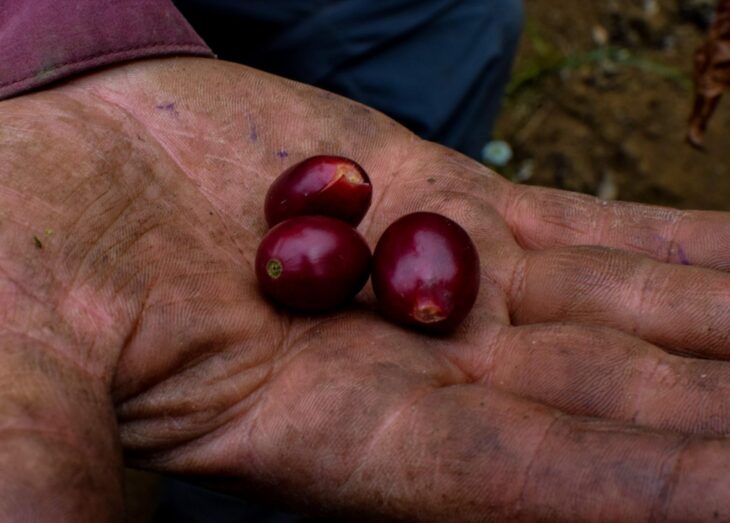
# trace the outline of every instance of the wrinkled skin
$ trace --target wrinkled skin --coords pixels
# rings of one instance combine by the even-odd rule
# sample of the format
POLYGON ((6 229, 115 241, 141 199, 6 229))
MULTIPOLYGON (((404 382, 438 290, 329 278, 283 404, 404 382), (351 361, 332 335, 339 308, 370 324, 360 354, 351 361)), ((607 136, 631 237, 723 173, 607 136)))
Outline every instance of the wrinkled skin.
POLYGON ((344 99, 235 65, 203 59, 169 59, 132 63, 0 104, 0 513, 14 521, 98 521, 122 517, 121 463, 191 478, 223 491, 267 497, 296 509, 377 520, 442 521, 570 520, 671 521, 730 520, 730 441, 723 438, 730 430, 730 214, 676 211, 624 203, 604 203, 576 194, 513 185, 458 154, 420 140, 384 116, 344 99), (471 316, 451 338, 431 338, 388 324, 377 316, 370 287, 350 309, 320 317, 291 316, 270 306, 258 293, 252 266, 256 247, 266 228, 262 208, 267 185, 286 167, 314 153, 350 156, 369 171, 375 188, 373 206, 360 228, 372 246, 391 221, 416 209, 440 212, 459 222, 473 236, 482 260, 481 291, 471 316))

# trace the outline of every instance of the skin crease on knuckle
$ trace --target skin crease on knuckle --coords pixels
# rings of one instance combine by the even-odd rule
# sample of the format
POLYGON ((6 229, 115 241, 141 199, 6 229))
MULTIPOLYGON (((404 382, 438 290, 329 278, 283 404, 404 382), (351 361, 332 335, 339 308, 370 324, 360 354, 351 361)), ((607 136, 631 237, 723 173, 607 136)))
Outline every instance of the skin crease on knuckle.
MULTIPOLYGON (((729 455, 725 444, 708 447, 693 443, 675 459, 681 439, 613 424, 609 430, 583 430, 582 422, 554 421, 555 412, 482 385, 463 385, 469 374, 452 365, 444 345, 379 323, 366 309, 368 296, 333 323, 284 317, 257 297, 250 259, 265 225, 255 215, 269 182, 282 168, 312 152, 350 154, 374 176, 376 215, 362 223, 371 244, 404 205, 433 206, 465 223, 489 261, 497 265, 487 280, 503 287, 501 300, 509 293, 513 262, 523 256, 511 233, 520 225, 502 222, 511 186, 486 174, 481 191, 480 169, 416 139, 377 113, 311 89, 231 65, 191 60, 147 62, 92 76, 59 89, 5 103, 0 119, 24 130, 11 136, 0 127, 0 147, 19 139, 23 155, 13 165, 32 159, 35 177, 0 167, 0 201, 12 201, 19 194, 33 195, 24 209, 0 206, 1 240, 36 264, 0 266, 15 282, 28 282, 44 299, 29 303, 65 328, 47 341, 70 353, 75 341, 83 340, 73 361, 107 386, 121 423, 121 438, 134 463, 172 472, 219 475, 276 490, 291 489, 343 511, 357 503, 375 514, 434 521, 459 513, 463 520, 611 518, 607 501, 602 504, 583 495, 604 487, 622 513, 645 518, 658 497, 667 502, 657 513, 677 520, 685 496, 717 471, 709 458, 729 455), (353 339, 368 340, 361 351, 351 350, 353 339), (24 216, 25 224, 8 224, 9 215, 24 216), (341 109, 342 119, 333 117, 330 103, 341 109), (55 144, 42 151, 32 149, 36 143, 55 144), (216 89, 200 89, 200 76, 216 89), (419 165, 419 158, 440 160, 419 165), (445 198, 430 199, 429 190, 445 198), (353 449, 364 449, 356 460, 353 449)), ((708 485, 713 510, 728 488, 726 480, 708 485)), ((20 296, 14 287, 5 283, 0 293, 20 296)))

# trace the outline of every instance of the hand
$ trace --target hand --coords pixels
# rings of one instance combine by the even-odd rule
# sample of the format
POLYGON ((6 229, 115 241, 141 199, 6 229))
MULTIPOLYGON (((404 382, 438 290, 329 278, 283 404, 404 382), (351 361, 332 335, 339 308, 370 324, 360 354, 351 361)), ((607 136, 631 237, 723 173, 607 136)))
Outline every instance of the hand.
POLYGON ((230 492, 257 493, 298 508, 364 518, 430 521, 579 520, 729 520, 730 433, 730 274, 730 214, 678 211, 624 203, 604 203, 576 194, 513 185, 454 152, 421 141, 384 116, 338 97, 232 64, 200 59, 167 59, 117 67, 65 85, 0 103, 0 375, 0 511, 22 520, 90 520, 119 517, 121 444, 127 464, 187 477, 230 492), (373 207, 360 228, 372 246, 395 218, 415 210, 439 211, 463 225, 477 243, 483 265, 480 296, 466 323, 450 338, 429 337, 388 324, 376 314, 369 287, 350 309, 317 318, 286 314, 260 298, 252 268, 256 247, 265 230, 262 206, 267 185, 286 167, 313 154, 339 154, 358 160, 372 176, 375 190, 373 207))

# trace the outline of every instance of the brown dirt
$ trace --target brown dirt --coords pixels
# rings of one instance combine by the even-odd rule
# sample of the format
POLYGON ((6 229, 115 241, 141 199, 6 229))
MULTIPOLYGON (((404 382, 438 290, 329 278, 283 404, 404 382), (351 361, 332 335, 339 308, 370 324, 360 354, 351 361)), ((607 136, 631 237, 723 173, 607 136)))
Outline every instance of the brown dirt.
POLYGON ((528 183, 608 196, 626 200, 688 208, 730 210, 730 107, 721 103, 707 133, 707 152, 698 152, 685 143, 686 124, 693 101, 691 81, 693 51, 700 45, 706 30, 687 13, 680 11, 680 5, 704 3, 678 0, 621 0, 590 2, 583 0, 526 0, 527 21, 515 72, 516 89, 507 97, 496 135, 512 144, 516 156, 502 174, 528 183))

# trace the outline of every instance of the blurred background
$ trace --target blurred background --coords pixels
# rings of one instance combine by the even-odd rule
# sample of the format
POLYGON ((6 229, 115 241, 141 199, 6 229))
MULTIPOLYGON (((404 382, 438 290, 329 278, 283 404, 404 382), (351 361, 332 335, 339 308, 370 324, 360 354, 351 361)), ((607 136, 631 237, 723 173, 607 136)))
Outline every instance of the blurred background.
MULTIPOLYGON (((500 173, 517 183, 547 186, 595 195, 605 199, 621 199, 683 208, 730 210, 730 106, 721 103, 710 124, 703 151, 695 150, 686 143, 687 122, 693 103, 692 75, 694 50, 701 45, 714 15, 716 0, 525 0, 526 19, 520 49, 494 136, 496 141, 484 160, 500 173)), ((158 476, 129 470, 127 474, 127 522, 143 523, 157 520, 152 517, 160 501, 160 482, 158 476)))
POLYGON ((526 18, 521 47, 495 135, 509 144, 515 153, 507 165, 496 169, 516 182, 561 188, 602 197, 697 209, 730 210, 730 106, 721 104, 710 123, 704 152, 695 150, 684 142, 693 101, 692 76, 694 50, 701 45, 718 3, 714 0, 604 0, 597 3, 583 0, 525 0, 526 18))

